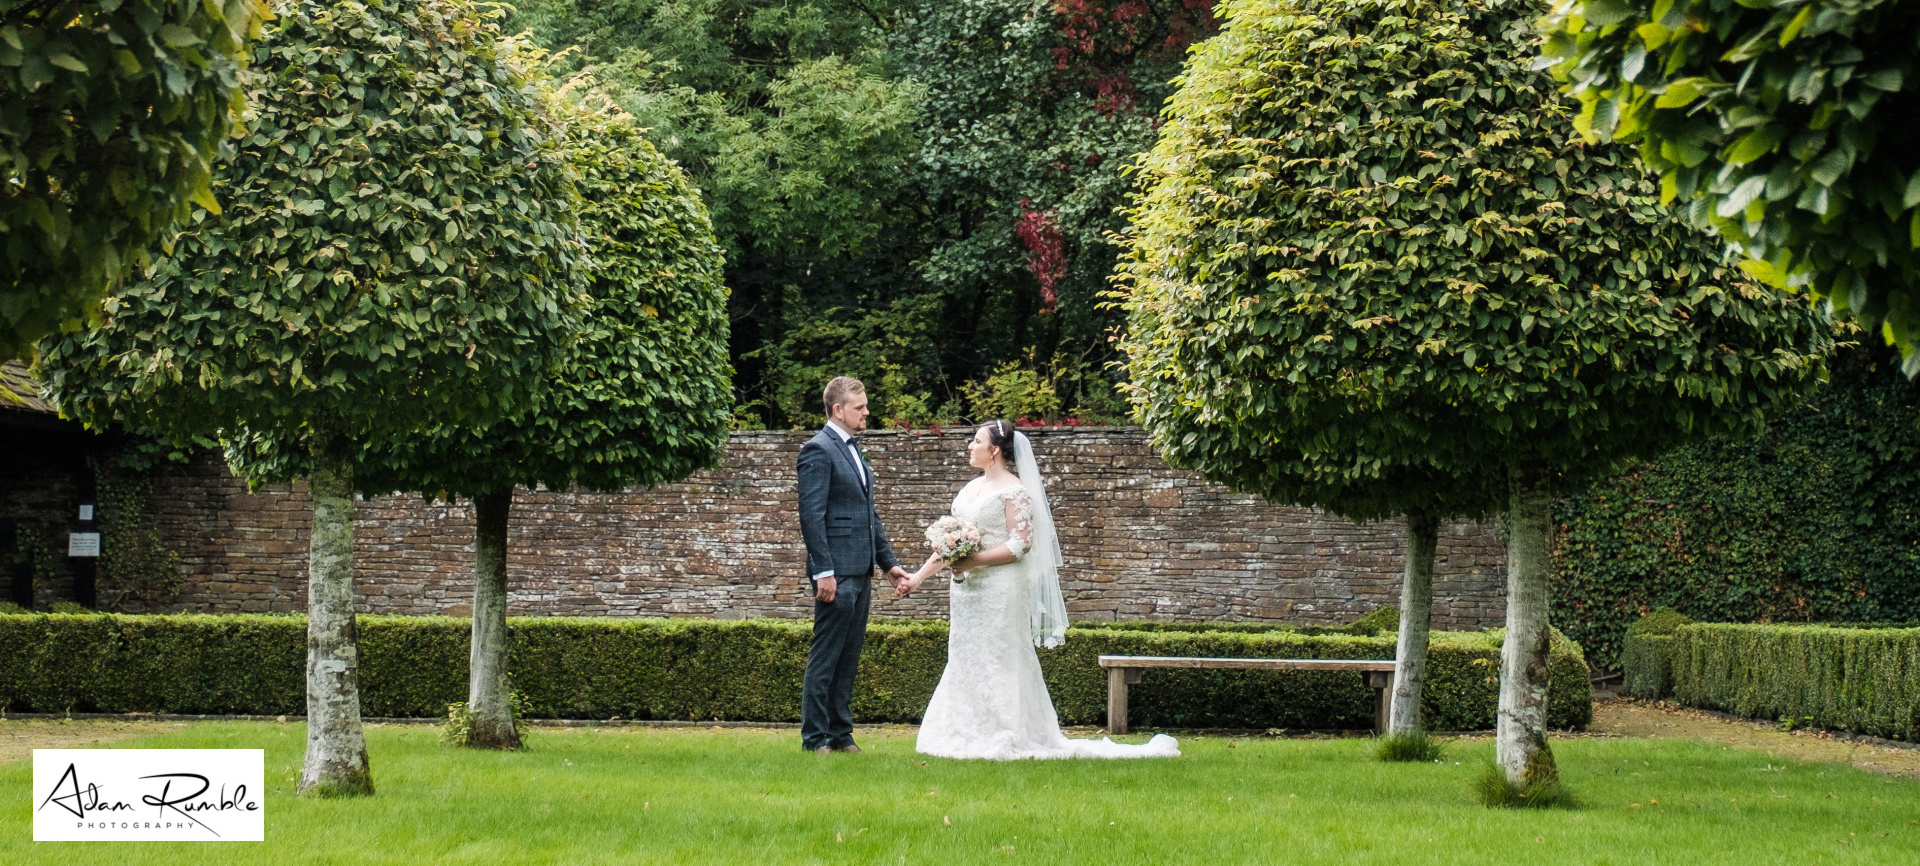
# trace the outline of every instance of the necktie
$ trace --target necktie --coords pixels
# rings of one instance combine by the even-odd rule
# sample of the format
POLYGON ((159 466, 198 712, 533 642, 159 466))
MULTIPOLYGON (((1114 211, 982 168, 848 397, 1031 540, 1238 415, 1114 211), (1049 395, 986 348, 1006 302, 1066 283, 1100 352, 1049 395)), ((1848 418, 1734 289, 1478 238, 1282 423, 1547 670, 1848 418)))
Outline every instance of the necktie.
POLYGON ((853 452, 856 471, 860 479, 863 490, 869 489, 869 481, 866 474, 864 462, 860 457, 857 437, 849 436, 846 440, 847 445, 853 452))

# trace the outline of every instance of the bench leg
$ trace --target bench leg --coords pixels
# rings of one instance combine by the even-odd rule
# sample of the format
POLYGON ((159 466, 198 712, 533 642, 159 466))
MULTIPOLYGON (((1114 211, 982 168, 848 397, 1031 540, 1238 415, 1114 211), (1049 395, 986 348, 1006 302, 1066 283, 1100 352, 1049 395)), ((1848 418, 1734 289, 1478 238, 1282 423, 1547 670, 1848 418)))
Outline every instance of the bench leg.
POLYGON ((1114 735, 1124 734, 1128 732, 1127 710, 1129 673, 1130 669, 1116 667, 1108 669, 1108 733, 1114 735))
POLYGON ((1369 678, 1370 684, 1376 687, 1376 710, 1375 729, 1377 735, 1385 736, 1389 729, 1395 680, 1394 672, 1375 672, 1369 678))

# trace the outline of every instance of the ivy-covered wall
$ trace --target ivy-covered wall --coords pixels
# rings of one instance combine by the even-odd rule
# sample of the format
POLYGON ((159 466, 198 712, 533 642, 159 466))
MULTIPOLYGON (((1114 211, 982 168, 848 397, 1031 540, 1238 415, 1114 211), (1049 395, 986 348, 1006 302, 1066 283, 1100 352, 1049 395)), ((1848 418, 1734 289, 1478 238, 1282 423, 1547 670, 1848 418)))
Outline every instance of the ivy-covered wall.
POLYGON ((1920 385, 1905 379, 1889 349, 1850 348, 1834 363, 1832 384, 1801 409, 1774 421, 1766 433, 1736 444, 1716 441, 1676 449, 1564 500, 1558 508, 1553 622, 1581 644, 1596 665, 1616 666, 1627 625, 1654 608, 1671 607, 1697 620, 1712 622, 1789 622, 1902 621, 1920 618, 1920 385))

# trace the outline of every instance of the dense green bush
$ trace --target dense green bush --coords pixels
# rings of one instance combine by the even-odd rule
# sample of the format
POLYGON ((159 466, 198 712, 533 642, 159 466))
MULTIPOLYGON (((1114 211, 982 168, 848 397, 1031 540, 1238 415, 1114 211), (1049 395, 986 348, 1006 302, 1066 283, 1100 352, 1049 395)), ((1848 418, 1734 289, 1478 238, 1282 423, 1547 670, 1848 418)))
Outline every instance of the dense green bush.
MULTIPOLYGON (((224 714, 299 714, 304 706, 305 619, 295 616, 120 616, 0 615, 0 708, 18 712, 156 712, 224 714)), ((567 617, 510 620, 512 681, 535 718, 797 720, 810 623, 795 620, 605 619, 567 617)), ((1148 671, 1132 696, 1131 719, 1142 727, 1365 728, 1373 724, 1373 692, 1352 672, 1148 671)), ((1106 675, 1096 662, 1101 654, 1300 658, 1392 658, 1392 638, 1300 634, 1292 631, 1127 631, 1110 628, 1075 628, 1064 647, 1040 653, 1055 705, 1066 724, 1102 724, 1105 716, 1106 675)), ((466 696, 468 624, 463 618, 369 616, 359 620, 360 681, 364 713, 374 717, 435 717, 466 696)), ((923 713, 946 660, 944 623, 876 624, 870 631, 853 711, 864 722, 913 722, 923 713)), ((1425 715, 1437 730, 1491 728, 1497 699, 1498 633, 1436 633, 1430 656, 1425 715)), ((1554 727, 1583 727, 1592 717, 1585 663, 1578 647, 1556 634, 1549 722, 1554 727)))
POLYGON ((1628 636, 1641 635, 1670 635, 1675 629, 1693 622, 1691 618, 1672 608, 1663 607, 1636 621, 1627 630, 1628 636))
POLYGON ((1624 673, 1622 689, 1630 696, 1648 699, 1665 697, 1669 693, 1671 681, 1671 655, 1674 642, 1670 634, 1630 634, 1624 640, 1619 654, 1620 664, 1624 673))
POLYGON ((1660 682, 1661 693, 1682 704, 1769 719, 1790 719, 1800 723, 1900 739, 1920 739, 1920 629, 1868 629, 1797 625, 1700 624, 1680 626, 1669 636, 1630 636, 1627 675, 1628 684, 1660 682), (1638 667, 1647 662, 1671 664, 1670 670, 1659 676, 1638 667))
POLYGON ((1670 636, 1676 628, 1693 623, 1692 619, 1671 608, 1661 608, 1634 622, 1627 630, 1620 657, 1625 673, 1623 687, 1629 695, 1646 698, 1660 698, 1667 690, 1671 669, 1670 650, 1672 643, 1670 636))
POLYGON ((1882 347, 1855 347, 1832 361, 1832 383, 1801 408, 1773 419, 1759 435, 1741 442, 1719 440, 1684 446, 1566 498, 1555 510, 1554 620, 1601 666, 1621 664, 1626 629, 1650 609, 1669 606, 1698 620, 1724 622, 1906 622, 1920 615, 1920 474, 1920 385, 1900 374, 1894 353, 1882 347))

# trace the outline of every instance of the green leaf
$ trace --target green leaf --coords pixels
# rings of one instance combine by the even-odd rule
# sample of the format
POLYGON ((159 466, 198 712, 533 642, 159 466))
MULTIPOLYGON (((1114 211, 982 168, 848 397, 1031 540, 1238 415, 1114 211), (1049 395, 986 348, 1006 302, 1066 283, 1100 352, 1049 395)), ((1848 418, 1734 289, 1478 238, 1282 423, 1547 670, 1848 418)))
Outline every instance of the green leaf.
POLYGON ((1729 218, 1742 215, 1748 206, 1759 200, 1765 188, 1766 180, 1765 176, 1754 176, 1746 179, 1739 184, 1721 200, 1716 210, 1719 216, 1729 218))
POLYGON ((1785 126, 1777 124, 1769 124, 1745 135, 1731 146, 1725 160, 1730 165, 1743 165, 1769 153, 1785 137, 1787 130, 1785 126))
POLYGON ((1671 31, 1666 27, 1651 21, 1641 25, 1635 29, 1635 33, 1640 36, 1647 50, 1654 50, 1665 44, 1671 36, 1671 31))
POLYGON ((1785 277, 1771 264, 1762 260, 1746 259, 1739 263, 1739 268, 1756 279, 1771 286, 1784 289, 1786 285, 1785 277))
POLYGON ((1797 36, 1811 19, 1817 5, 1809 2, 1793 17, 1782 31, 1777 44, 1784 48, 1797 36))
POLYGON ((1638 10, 1634 3, 1624 0, 1588 0, 1583 7, 1584 17, 1588 24, 1599 27, 1608 27, 1619 24, 1638 15, 1638 10))
POLYGON ((201 44, 203 40, 191 30, 177 24, 170 23, 161 26, 155 31, 155 35, 167 46, 173 48, 181 48, 201 44))
POLYGON ((55 66, 75 72, 84 74, 89 71, 87 66, 78 59, 69 54, 62 53, 48 55, 48 62, 55 66))
POLYGON ((1683 107, 1691 103, 1705 92, 1709 82, 1702 78, 1695 77, 1680 79, 1667 84, 1656 100, 1655 107, 1663 109, 1683 107))
POLYGON ((1903 83, 1903 74, 1898 68, 1887 68, 1874 71, 1860 78, 1861 82, 1867 86, 1890 93, 1900 91, 1903 83))
POLYGON ((1833 148, 1812 164, 1808 171, 1809 177, 1822 186, 1831 187, 1837 183, 1851 165, 1851 160, 1846 152, 1839 148, 1833 148))

